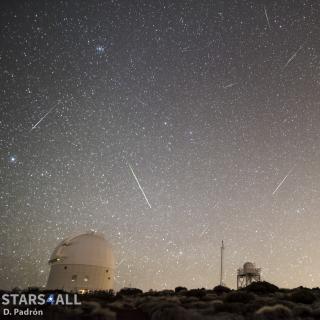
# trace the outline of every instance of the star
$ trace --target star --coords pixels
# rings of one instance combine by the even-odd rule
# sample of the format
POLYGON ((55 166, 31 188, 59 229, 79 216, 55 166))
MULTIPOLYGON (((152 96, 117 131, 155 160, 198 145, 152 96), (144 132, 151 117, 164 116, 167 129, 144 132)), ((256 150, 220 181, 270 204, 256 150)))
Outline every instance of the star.
POLYGON ((99 55, 103 55, 101 54, 105 53, 105 48, 102 46, 100 45, 96 47, 96 53, 99 55))
POLYGON ((9 162, 13 164, 16 163, 17 159, 18 158, 14 155, 10 155, 9 158, 9 162))

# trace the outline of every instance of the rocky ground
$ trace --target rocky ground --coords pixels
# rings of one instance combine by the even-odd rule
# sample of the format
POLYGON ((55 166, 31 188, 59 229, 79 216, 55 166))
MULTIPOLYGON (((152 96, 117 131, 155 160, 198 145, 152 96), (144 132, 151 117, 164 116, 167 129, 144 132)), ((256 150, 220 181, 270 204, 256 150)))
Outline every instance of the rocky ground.
MULTIPOLYGON (((77 307, 55 306, 44 306, 43 310, 45 319, 103 319, 158 320, 166 319, 171 320, 191 320, 210 319, 215 320, 229 319, 233 320, 250 319, 320 319, 320 288, 309 289, 300 287, 295 289, 280 289, 268 282, 252 283, 248 288, 235 291, 224 287, 218 286, 211 290, 199 289, 188 290, 182 287, 178 287, 174 290, 156 291, 143 292, 138 289, 122 289, 116 294, 109 292, 97 292, 80 296, 82 305, 77 307)), ((28 316, 28 319, 39 319, 39 316, 28 316)), ((22 319, 20 315, 15 319, 22 319)))

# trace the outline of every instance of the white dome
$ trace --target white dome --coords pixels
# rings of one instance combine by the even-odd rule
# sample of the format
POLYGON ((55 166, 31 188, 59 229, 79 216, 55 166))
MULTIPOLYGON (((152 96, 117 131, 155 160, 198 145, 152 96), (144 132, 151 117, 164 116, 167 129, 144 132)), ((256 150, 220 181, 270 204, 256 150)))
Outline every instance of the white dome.
POLYGON ((244 268, 244 272, 249 273, 251 273, 255 271, 255 266, 254 264, 250 262, 246 262, 245 264, 244 262, 243 270, 244 268))
POLYGON ((82 234, 71 237, 64 240, 57 246, 50 257, 49 264, 54 265, 58 264, 71 265, 88 265, 106 267, 113 267, 114 263, 114 259, 111 245, 109 243, 104 237, 103 235, 95 232, 89 232, 82 234))

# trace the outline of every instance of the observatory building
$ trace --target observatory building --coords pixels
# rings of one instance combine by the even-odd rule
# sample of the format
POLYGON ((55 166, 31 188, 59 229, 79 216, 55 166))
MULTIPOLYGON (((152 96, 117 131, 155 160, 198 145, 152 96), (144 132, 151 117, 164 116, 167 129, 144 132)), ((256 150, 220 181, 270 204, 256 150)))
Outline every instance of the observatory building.
POLYGON ((255 281, 260 281, 261 279, 261 268, 256 268, 254 263, 249 262, 245 262, 247 263, 244 263, 243 268, 239 268, 237 271, 237 289, 245 287, 255 281))
POLYGON ((88 291, 101 290, 108 290, 113 289, 114 273, 114 258, 111 246, 102 234, 94 232, 88 232, 86 233, 77 235, 63 240, 54 250, 49 261, 51 267, 46 288, 50 290, 59 289, 72 292, 79 292, 83 293, 88 291))

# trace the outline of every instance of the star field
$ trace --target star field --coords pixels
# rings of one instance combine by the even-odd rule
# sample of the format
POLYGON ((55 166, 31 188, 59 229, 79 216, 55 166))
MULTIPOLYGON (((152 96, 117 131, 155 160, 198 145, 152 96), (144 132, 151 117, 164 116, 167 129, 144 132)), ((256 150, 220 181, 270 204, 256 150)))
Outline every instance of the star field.
POLYGON ((146 289, 174 288, 180 284, 189 288, 214 287, 219 281, 221 239, 225 242, 225 284, 231 288, 236 286, 236 269, 249 260, 262 268, 263 279, 283 287, 307 286, 316 288, 320 282, 320 232, 320 101, 320 2, 307 0, 259 1, 100 1, 1 1, 0 68, 1 93, 0 144, 0 206, 1 210, 0 245, 0 289, 45 285, 49 269, 48 260, 58 242, 72 234, 93 229, 104 233, 113 245, 117 263, 117 288, 132 286, 146 289))

